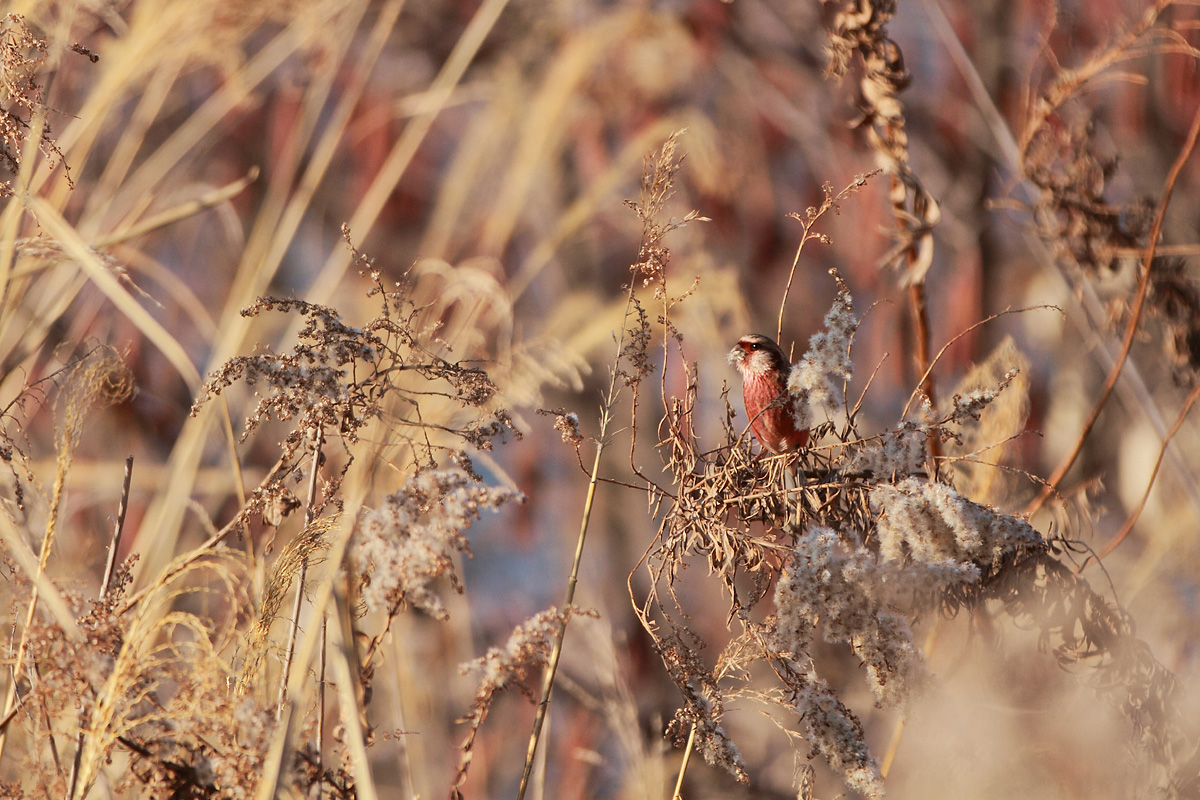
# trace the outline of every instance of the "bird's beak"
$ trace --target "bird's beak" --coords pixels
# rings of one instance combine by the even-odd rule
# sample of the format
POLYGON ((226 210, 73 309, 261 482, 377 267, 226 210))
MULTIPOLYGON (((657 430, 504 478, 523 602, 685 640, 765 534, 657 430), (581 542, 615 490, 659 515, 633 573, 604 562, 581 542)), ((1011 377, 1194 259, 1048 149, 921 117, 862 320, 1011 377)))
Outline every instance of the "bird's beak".
POLYGON ((746 355, 745 350, 739 345, 737 345, 729 352, 727 358, 730 364, 739 365, 744 361, 746 355))

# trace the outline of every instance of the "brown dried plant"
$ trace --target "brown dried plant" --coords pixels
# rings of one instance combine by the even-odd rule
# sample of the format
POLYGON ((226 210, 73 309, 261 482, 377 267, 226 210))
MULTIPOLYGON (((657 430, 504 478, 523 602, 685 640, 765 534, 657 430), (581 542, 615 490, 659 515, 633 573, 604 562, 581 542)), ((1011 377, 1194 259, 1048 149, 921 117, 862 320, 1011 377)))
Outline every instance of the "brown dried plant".
POLYGON ((1175 679, 1136 637, 1124 613, 1075 574, 1069 563, 1074 544, 1046 539, 1023 518, 998 510, 955 489, 953 466, 1001 442, 980 443, 975 430, 996 399, 1014 391, 1019 374, 1013 367, 952 397, 939 412, 917 391, 912 409, 888 431, 862 430, 857 402, 846 395, 853 374, 852 343, 859 324, 848 287, 834 271, 838 294, 824 324, 791 372, 787 388, 798 427, 813 427, 813 444, 797 453, 758 457, 726 401, 724 444, 706 450, 697 438, 698 366, 686 366, 687 391, 667 403, 659 446, 674 483, 649 487, 652 496, 665 498, 658 537, 642 558, 650 580, 646 595, 633 597, 636 611, 684 701, 667 730, 672 740, 747 782, 751 773, 723 719, 731 700, 751 699, 782 710, 795 727, 790 733, 808 744, 853 790, 874 798, 884 795, 884 773, 868 746, 860 717, 840 699, 836 681, 814 655, 817 638, 849 650, 862 666, 877 705, 902 710, 931 678, 913 628, 930 615, 983 611, 989 602, 1039 633, 1060 664, 1087 667, 1081 672, 1130 717, 1148 772, 1158 781, 1179 780, 1176 756, 1184 740, 1175 679), (727 597, 730 634, 713 661, 704 659, 705 641, 677 587, 689 565, 702 564, 727 597), (950 456, 928 444, 953 445, 950 456))
MULTIPOLYGON (((47 41, 30 30, 22 15, 9 12, 0 21, 0 164, 15 177, 20 172, 24 148, 32 136, 36 141, 36 146, 46 158, 62 160, 63 156, 52 136, 50 125, 45 119, 44 88, 38 81, 47 57, 47 41)), ((0 181, 0 197, 11 196, 14 190, 11 180, 0 181)))
MULTIPOLYGON (((128 370, 108 349, 94 350, 60 378, 59 468, 38 570, 13 571, 29 596, 13 669, 27 684, 10 683, 8 709, 0 735, 30 725, 52 731, 47 742, 26 754, 35 761, 50 750, 54 762, 21 785, 4 787, 5 795, 87 797, 107 762, 120 759, 129 769, 112 790, 154 796, 229 798, 249 796, 274 757, 278 707, 268 688, 276 654, 284 651, 283 678, 287 679, 308 566, 316 566, 339 522, 341 474, 362 454, 385 459, 408 476, 398 490, 357 515, 348 560, 348 591, 383 620, 356 664, 359 702, 367 704, 376 649, 395 616, 408 607, 445 617, 435 586, 441 580, 462 591, 455 569, 458 554, 469 552, 464 531, 481 514, 519 496, 511 489, 487 486, 462 448, 490 448, 493 441, 515 430, 485 370, 450 359, 437 336, 438 323, 412 302, 407 281, 388 287, 370 259, 353 250, 380 313, 361 327, 349 326, 332 307, 264 297, 245 312, 250 316, 273 310, 296 315, 302 321, 292 352, 279 354, 267 350, 231 360, 211 376, 195 409, 242 381, 258 389, 258 403, 246 421, 243 437, 284 425, 278 461, 227 524, 130 596, 127 562, 86 614, 79 594, 69 593, 66 607, 54 591, 53 617, 38 612, 38 601, 70 461, 90 405, 127 398, 131 388, 128 370), (260 596, 246 580, 246 560, 221 544, 233 531, 250 531, 258 514, 274 528, 296 507, 290 485, 302 480, 309 484, 304 524, 273 560, 260 596), (292 591, 297 598, 286 648, 273 627, 292 591), (52 734, 66 717, 77 742, 69 782, 67 738, 52 734), (340 443, 343 457, 336 473, 327 443, 340 443), (443 402, 460 410, 457 415, 429 411, 443 402), (199 615, 194 609, 212 604, 221 611, 199 615)), ((318 744, 290 743, 284 757, 296 791, 322 789, 332 797, 356 797, 350 752, 362 752, 342 739, 328 749, 318 741, 325 723, 322 709, 300 732, 318 744)))

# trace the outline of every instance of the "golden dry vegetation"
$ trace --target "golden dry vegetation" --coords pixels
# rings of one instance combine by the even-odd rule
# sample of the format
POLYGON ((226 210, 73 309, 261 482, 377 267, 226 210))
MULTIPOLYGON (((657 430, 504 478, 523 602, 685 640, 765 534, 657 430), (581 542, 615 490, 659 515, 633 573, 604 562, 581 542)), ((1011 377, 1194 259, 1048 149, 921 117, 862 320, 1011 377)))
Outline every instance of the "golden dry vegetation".
POLYGON ((1200 683, 1200 451, 1192 407, 1200 389, 1200 158, 1199 12, 1183 1, 685 0, 678 2, 314 0, 10 0, 0 5, 0 533, 0 798, 477 798, 1188 797, 1200 794, 1197 705, 1200 683), (813 430, 801 452, 763 457, 750 433, 729 348, 748 331, 778 338, 794 363, 787 403, 813 430))

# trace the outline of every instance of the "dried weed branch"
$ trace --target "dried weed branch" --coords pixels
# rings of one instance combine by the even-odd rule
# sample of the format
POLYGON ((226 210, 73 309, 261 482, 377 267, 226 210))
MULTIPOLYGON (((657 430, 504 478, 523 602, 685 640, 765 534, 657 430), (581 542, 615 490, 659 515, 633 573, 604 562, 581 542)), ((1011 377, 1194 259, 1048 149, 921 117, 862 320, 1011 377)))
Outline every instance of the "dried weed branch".
MULTIPOLYGON (((639 279, 644 287, 654 285, 656 294, 666 302, 664 290, 669 252, 663 244, 664 236, 690 221, 701 219, 696 212, 690 212, 681 220, 662 221, 661 215, 667 202, 673 194, 674 179, 683 157, 676 157, 677 137, 683 132, 676 132, 667 139, 659 150, 644 161, 640 202, 626 201, 644 225, 637 261, 631 266, 621 332, 616 343, 616 357, 610 369, 608 386, 601 405, 596 446, 572 567, 561 608, 565 610, 572 607, 593 505, 600 476, 601 458, 609 442, 609 428, 622 387, 633 390, 632 413, 636 415, 638 391, 642 380, 654 369, 648 352, 652 336, 646 313, 635 293, 639 279)), ((543 684, 527 751, 517 800, 523 800, 529 786, 542 727, 548 710, 569 617, 563 611, 544 675, 543 684)))
POLYGON ((687 391, 666 413, 662 451, 675 480, 656 540, 643 559, 650 576, 649 593, 634 605, 685 702, 668 731, 677 745, 688 739, 707 760, 746 782, 749 770, 722 719, 731 697, 752 698, 788 711, 797 724, 796 732, 856 791, 875 798, 884 795, 883 773, 868 747, 860 717, 840 699, 833 680, 812 655, 816 638, 847 648, 859 661, 878 705, 903 709, 928 681, 928 666, 912 629, 931 612, 949 613, 995 601, 1020 623, 1038 628, 1045 644, 1064 665, 1078 664, 1133 722, 1147 762, 1159 775, 1171 775, 1171 757, 1183 741, 1173 707, 1177 684, 1135 636, 1123 615, 1062 563, 1064 543, 1051 543, 1022 519, 967 497, 950 483, 952 471, 929 464, 926 441, 961 445, 971 440, 984 412, 1015 385, 1016 370, 996 375, 993 383, 956 395, 941 413, 924 401, 912 417, 879 434, 862 431, 845 394, 852 369, 849 354, 858 324, 847 287, 839 281, 839 298, 787 383, 798 425, 813 426, 815 444, 794 454, 757 459, 732 424, 734 412, 726 406, 726 444, 704 451, 693 435, 697 393, 696 368, 689 369, 687 391), (730 636, 712 668, 701 657, 706 644, 675 585, 693 562, 705 563, 728 597, 730 636), (776 685, 762 687, 755 663, 767 666, 776 685), (795 489, 784 477, 797 468, 802 478, 795 489), (769 595, 775 608, 764 613, 757 606, 769 595))

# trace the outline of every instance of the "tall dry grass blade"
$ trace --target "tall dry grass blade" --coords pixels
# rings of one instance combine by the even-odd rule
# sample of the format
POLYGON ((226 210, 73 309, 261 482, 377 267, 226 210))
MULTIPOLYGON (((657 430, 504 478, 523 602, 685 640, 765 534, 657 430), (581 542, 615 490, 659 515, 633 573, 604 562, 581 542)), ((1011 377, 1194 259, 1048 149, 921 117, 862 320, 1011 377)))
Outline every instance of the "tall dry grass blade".
MULTIPOLYGON (((355 210, 348 224, 350 229, 363 237, 372 229, 382 210, 441 111, 445 106, 507 4, 509 0, 483 0, 455 44, 450 54, 429 89, 431 105, 408 124, 379 169, 355 210)), ((341 248, 333 252, 306 293, 307 298, 316 303, 326 303, 342 281, 352 257, 341 248)))
POLYGON ((58 588, 38 567, 38 557, 28 545, 24 534, 17 530, 9 513, 5 510, 0 512, 0 537, 3 541, 8 554, 12 556, 23 573, 37 590, 40 606, 50 613, 55 623, 65 631, 69 639, 78 639, 81 634, 73 612, 58 588))
POLYGON ((76 230, 48 202, 32 196, 29 200, 29 210, 43 228, 62 245, 64 252, 72 257, 87 274, 89 278, 123 314, 126 318, 144 333, 147 339, 165 356, 192 391, 198 391, 202 378, 184 348, 166 328, 149 314, 100 260, 76 230))
MULTIPOLYGON (((331 157, 331 148, 341 138, 342 128, 332 124, 322 137, 318 155, 327 154, 327 159, 315 157, 310 161, 299 192, 289 202, 287 198, 292 186, 291 170, 281 163, 267 188, 268 196, 249 238, 226 302, 219 328, 220 334, 213 343, 209 356, 210 369, 224 363, 247 346, 245 340, 251 329, 250 321, 240 316, 240 311, 263 293, 276 274, 302 213, 311 198, 311 192, 331 157)), ((154 574, 165 567, 174 554, 183 522, 183 508, 176 498, 190 495, 206 444, 213 411, 207 408, 186 421, 176 441, 169 460, 167 478, 160 492, 152 500, 142 530, 153 531, 153 538, 139 543, 142 560, 139 564, 138 574, 154 574)), ((305 103, 310 121, 307 133, 312 134, 316 120, 332 88, 332 80, 337 71, 330 63, 326 77, 306 92, 305 103)), ((293 137, 290 148, 293 169, 298 165, 307 145, 307 139, 293 137)), ((365 11, 366 3, 359 0, 344 13, 357 21, 365 11)), ((350 92, 340 102, 339 111, 347 116, 357 98, 350 92)), ((347 34, 337 38, 343 56, 351 37, 347 34)), ((368 50, 363 56, 364 64, 371 65, 379 53, 368 50)), ((379 30, 389 31, 388 14, 381 14, 379 30)), ((336 117, 334 121, 344 125, 344 119, 336 117)), ((284 58, 289 53, 281 52, 277 57, 284 58)), ((291 46, 301 46, 288 38, 291 46)))
POLYGON ((515 131, 516 141, 515 150, 508 154, 506 173, 498 183, 499 188, 480 234, 480 251, 489 254, 502 254, 528 204, 529 194, 534 190, 546 164, 556 161, 566 141, 572 118, 568 111, 576 101, 580 85, 591 77, 599 60, 618 42, 628 39, 633 31, 645 23, 644 10, 635 8, 630 10, 618 10, 598 18, 596 22, 568 35, 551 62, 540 85, 522 99, 519 130, 515 131))
MULTIPOLYGON (((344 727, 343 741, 347 747, 351 773, 354 777, 356 793, 364 800, 378 800, 379 796, 375 784, 366 745, 366 731, 363 724, 365 713, 356 690, 358 683, 358 664, 352 644, 347 634, 351 618, 344 594, 335 591, 333 595, 334 610, 322 618, 329 621, 329 641, 331 658, 341 720, 344 727)), ((322 751, 318 745, 318 758, 322 751)))
POLYGON ((328 20, 319 23, 303 14, 271 40, 240 70, 172 132, 169 138, 141 163, 125 183, 114 201, 117 211, 127 217, 145 197, 153 197, 156 189, 172 170, 185 162, 191 152, 233 111, 244 104, 261 83, 277 71, 283 63, 324 33, 328 20))
POLYGON ((259 167, 252 167, 245 176, 213 190, 206 192, 200 197, 177 205, 115 232, 97 237, 92 246, 96 248, 106 248, 146 234, 194 215, 225 202, 241 194, 247 187, 258 179, 260 172, 259 167))

